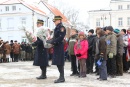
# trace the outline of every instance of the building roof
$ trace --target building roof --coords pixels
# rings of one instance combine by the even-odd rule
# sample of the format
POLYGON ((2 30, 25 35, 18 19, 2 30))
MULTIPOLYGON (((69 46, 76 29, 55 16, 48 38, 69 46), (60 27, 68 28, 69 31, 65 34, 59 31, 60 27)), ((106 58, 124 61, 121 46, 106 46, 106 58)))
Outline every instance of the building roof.
POLYGON ((91 10, 88 12, 96 12, 107 11, 113 11, 111 10, 91 10))
POLYGON ((22 4, 31 10, 34 11, 39 14, 47 16, 46 15, 46 13, 41 10, 36 6, 28 3, 22 0, 9 0, 5 1, 1 3, 0 4, 0 5, 4 5, 17 4, 22 4))
POLYGON ((69 22, 71 21, 68 21, 68 20, 58 9, 53 6, 49 4, 44 1, 41 0, 44 5, 56 16, 61 16, 63 18, 62 21, 69 24, 69 25, 73 25, 69 22))

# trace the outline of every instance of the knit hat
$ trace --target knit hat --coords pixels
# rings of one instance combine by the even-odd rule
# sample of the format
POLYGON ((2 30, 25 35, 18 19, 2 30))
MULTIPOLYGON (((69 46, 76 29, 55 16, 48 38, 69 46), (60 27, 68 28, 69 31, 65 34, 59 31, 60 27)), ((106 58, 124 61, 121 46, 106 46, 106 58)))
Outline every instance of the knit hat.
POLYGON ((85 35, 84 32, 79 32, 78 36, 82 36, 80 35, 84 36, 85 35))
POLYGON ((124 29, 120 30, 123 31, 126 35, 126 29, 124 29))
POLYGON ((114 29, 114 32, 117 34, 121 33, 120 32, 120 30, 118 29, 114 29))
POLYGON ((101 28, 105 31, 106 31, 106 28, 108 27, 106 27, 101 28))
POLYGON ((88 32, 92 33, 93 35, 94 31, 93 28, 92 30, 91 28, 88 32))
POLYGON ((112 26, 108 26, 106 29, 106 30, 113 31, 113 27, 112 26))

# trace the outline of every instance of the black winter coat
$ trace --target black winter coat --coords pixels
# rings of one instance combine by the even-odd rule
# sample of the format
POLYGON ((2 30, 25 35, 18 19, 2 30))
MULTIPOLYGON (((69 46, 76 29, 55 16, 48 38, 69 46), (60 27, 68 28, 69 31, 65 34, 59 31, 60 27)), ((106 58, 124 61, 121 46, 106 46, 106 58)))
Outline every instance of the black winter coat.
POLYGON ((47 50, 48 49, 44 48, 43 41, 41 41, 38 37, 37 40, 33 45, 37 46, 36 47, 35 56, 34 57, 34 61, 33 65, 38 66, 47 66, 48 64, 47 50))

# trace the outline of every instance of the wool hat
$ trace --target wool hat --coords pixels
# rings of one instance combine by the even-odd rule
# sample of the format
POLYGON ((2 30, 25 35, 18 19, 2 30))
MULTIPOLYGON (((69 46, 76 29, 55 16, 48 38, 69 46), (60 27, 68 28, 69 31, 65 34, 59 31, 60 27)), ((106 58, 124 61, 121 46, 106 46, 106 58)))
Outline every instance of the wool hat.
POLYGON ((17 40, 13 41, 16 42, 17 42, 17 40))
POLYGON ((13 40, 11 40, 9 41, 13 43, 13 40))
POLYGON ((118 29, 114 29, 114 32, 117 34, 121 33, 120 32, 120 30, 118 29))
POLYGON ((53 20, 54 23, 56 20, 60 20, 64 19, 60 16, 55 16, 53 20))
POLYGON ((106 29, 106 30, 113 31, 114 30, 112 26, 108 26, 106 29))
POLYGON ((120 30, 123 31, 126 35, 126 29, 124 29, 120 30))
POLYGON ((94 32, 93 28, 92 30, 91 28, 88 32, 89 34, 89 32, 93 34, 94 32))
POLYGON ((79 32, 79 34, 77 35, 82 36, 80 35, 84 36, 86 34, 83 32, 79 32))
POLYGON ((106 27, 101 28, 105 31, 106 31, 106 28, 108 27, 106 27))

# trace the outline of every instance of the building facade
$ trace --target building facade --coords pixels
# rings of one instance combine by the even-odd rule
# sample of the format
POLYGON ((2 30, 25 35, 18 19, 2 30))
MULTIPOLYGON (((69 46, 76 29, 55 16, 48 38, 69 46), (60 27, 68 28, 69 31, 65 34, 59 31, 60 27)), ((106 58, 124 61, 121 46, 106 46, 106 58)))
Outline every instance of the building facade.
POLYGON ((89 18, 90 28, 96 29, 94 28, 99 27, 103 27, 111 25, 112 26, 115 28, 120 28, 118 29, 126 28, 126 29, 130 27, 130 1, 128 0, 111 0, 110 3, 110 8, 106 10, 97 10, 89 11, 89 18))

